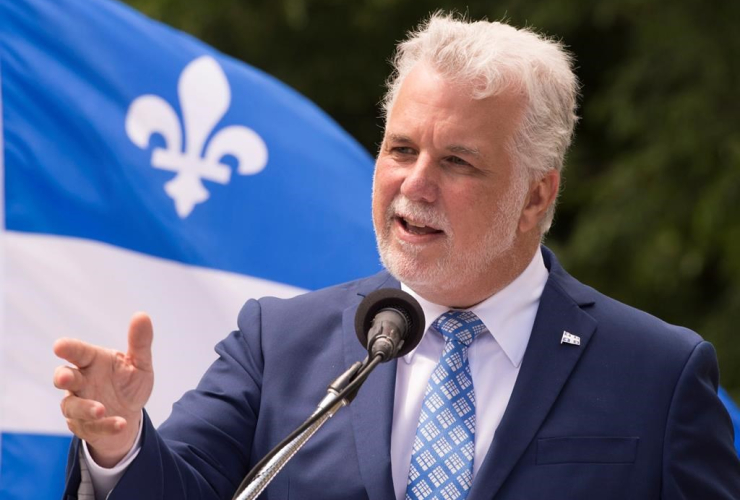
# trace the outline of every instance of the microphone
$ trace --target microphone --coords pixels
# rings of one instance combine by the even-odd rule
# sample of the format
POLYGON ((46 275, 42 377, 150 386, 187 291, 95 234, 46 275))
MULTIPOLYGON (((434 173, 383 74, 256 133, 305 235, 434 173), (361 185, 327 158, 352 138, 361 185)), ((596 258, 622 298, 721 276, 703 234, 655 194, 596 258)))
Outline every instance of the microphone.
POLYGON ((377 290, 367 295, 358 307, 355 318, 355 330, 360 343, 367 348, 370 358, 381 356, 381 362, 385 362, 397 357, 401 357, 407 354, 416 347, 423 335, 425 326, 424 315, 420 305, 411 295, 399 289, 388 289, 377 290))
POLYGON ((286 464, 325 423, 331 417, 341 408, 351 403, 360 387, 374 368, 380 363, 407 354, 420 342, 424 329, 424 315, 420 305, 411 295, 398 289, 381 289, 368 294, 359 305, 355 318, 355 330, 361 344, 367 348, 369 356, 363 363, 357 362, 330 384, 328 393, 312 416, 275 447, 253 467, 238 487, 232 500, 255 500, 286 464))

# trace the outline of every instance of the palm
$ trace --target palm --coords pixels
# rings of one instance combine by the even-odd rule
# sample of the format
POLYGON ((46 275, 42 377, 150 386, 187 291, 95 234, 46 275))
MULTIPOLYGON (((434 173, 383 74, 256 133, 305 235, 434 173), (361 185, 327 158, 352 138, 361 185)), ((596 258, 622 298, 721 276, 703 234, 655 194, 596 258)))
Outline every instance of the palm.
POLYGON ((136 360, 121 352, 110 350, 97 353, 100 360, 96 359, 89 367, 81 371, 88 381, 89 386, 80 393, 81 397, 98 401, 104 405, 108 416, 121 416, 125 418, 132 414, 140 412, 146 403, 152 391, 153 385, 153 371, 141 369, 137 365, 136 360))

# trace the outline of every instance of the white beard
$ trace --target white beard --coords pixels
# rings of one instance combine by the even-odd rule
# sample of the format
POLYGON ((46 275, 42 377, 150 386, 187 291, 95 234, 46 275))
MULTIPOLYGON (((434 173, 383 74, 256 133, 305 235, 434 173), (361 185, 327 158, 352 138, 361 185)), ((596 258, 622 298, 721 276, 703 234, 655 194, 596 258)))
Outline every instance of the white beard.
POLYGON ((476 248, 454 251, 455 235, 446 215, 432 204, 411 201, 399 194, 393 200, 386 210, 383 227, 375 227, 376 239, 382 264, 397 279, 415 290, 433 289, 439 292, 458 289, 496 271, 495 267, 508 260, 500 258, 512 249, 516 240, 518 223, 528 186, 524 178, 514 182, 513 188, 507 192, 507 196, 498 200, 485 227, 481 229, 481 236, 476 248), (445 231, 445 251, 437 261, 428 265, 420 265, 419 256, 425 247, 392 238, 392 227, 399 212, 415 221, 445 231))

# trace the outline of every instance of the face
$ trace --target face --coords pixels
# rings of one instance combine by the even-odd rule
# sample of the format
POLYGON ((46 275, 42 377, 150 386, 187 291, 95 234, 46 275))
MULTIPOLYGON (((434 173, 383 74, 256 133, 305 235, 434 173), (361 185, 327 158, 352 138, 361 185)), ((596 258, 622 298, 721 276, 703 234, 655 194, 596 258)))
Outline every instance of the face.
POLYGON ((446 81, 434 71, 424 66, 416 66, 404 81, 387 121, 384 139, 376 164, 373 194, 373 220, 382 262, 391 273, 427 299, 450 306, 465 306, 478 289, 493 288, 487 296, 482 290, 481 300, 496 291, 494 282, 504 274, 517 250, 518 226, 529 188, 525 176, 515 169, 506 146, 516 130, 523 108, 523 98, 512 92, 479 100, 472 100, 467 89, 446 81))

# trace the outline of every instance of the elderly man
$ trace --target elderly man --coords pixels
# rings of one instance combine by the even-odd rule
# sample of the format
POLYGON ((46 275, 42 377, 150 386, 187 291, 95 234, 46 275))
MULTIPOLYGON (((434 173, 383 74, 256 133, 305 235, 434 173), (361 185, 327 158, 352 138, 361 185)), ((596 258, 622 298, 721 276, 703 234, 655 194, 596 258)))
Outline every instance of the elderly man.
POLYGON ((716 394, 718 371, 713 348, 693 332, 669 325, 602 295, 570 277, 540 242, 552 221, 562 165, 574 129, 578 85, 568 56, 559 44, 500 23, 474 22, 437 14, 399 46, 385 104, 387 118, 384 139, 377 159, 373 195, 373 219, 385 273, 287 300, 267 299, 247 302, 238 317, 238 329, 216 347, 219 357, 197 386, 175 405, 171 417, 156 431, 143 410, 153 384, 151 357, 152 325, 145 315, 134 316, 129 333, 129 352, 125 355, 64 338, 55 344, 55 353, 76 366, 57 369, 54 385, 69 392, 61 407, 74 434, 66 498, 76 498, 91 476, 97 498, 124 499, 229 499, 249 468, 310 414, 330 381, 365 354, 355 338, 353 319, 362 297, 379 288, 402 287, 418 299, 427 319, 425 334, 418 347, 398 361, 384 364, 371 376, 348 411, 338 413, 294 459, 267 489, 264 499, 370 499, 729 499, 740 499, 740 464, 733 449, 731 422, 716 394))

